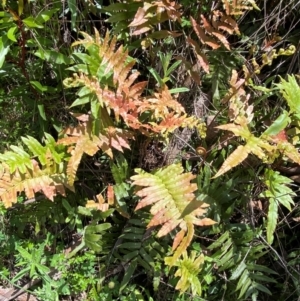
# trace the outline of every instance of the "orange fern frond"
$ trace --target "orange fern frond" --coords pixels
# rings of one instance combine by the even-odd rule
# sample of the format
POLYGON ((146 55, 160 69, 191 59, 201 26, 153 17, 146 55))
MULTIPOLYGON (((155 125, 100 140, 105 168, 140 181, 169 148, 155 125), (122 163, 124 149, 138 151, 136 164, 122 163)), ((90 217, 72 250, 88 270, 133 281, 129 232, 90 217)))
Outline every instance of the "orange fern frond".
POLYGON ((206 213, 206 209, 208 205, 203 202, 197 201, 193 192, 197 189, 197 185, 190 182, 196 177, 190 173, 183 173, 183 168, 179 165, 171 165, 152 173, 146 173, 140 169, 136 169, 137 175, 131 177, 133 184, 140 187, 137 194, 141 199, 135 210, 151 205, 150 213, 154 216, 149 223, 147 228, 157 225, 163 225, 157 235, 160 237, 166 235, 178 226, 182 229, 175 238, 173 248, 175 251, 173 258, 174 263, 190 244, 194 233, 194 225, 213 225, 215 222, 208 218, 204 220, 202 216, 206 213))
POLYGON ((46 170, 42 170, 39 166, 38 162, 32 159, 32 164, 33 168, 29 170, 29 169, 24 173, 22 173, 17 170, 11 174, 9 168, 6 164, 1 164, 0 181, 0 197, 5 207, 11 207, 11 205, 17 201, 17 197, 20 193, 24 191, 27 198, 33 198, 37 192, 41 192, 49 199, 53 201, 54 197, 58 193, 65 195, 64 183, 65 181, 63 174, 48 174, 46 170))
POLYGON ((101 193, 96 196, 97 202, 96 202, 93 200, 88 200, 85 207, 88 208, 99 210, 103 212, 107 211, 109 209, 109 205, 104 199, 101 193))
POLYGON ((260 10, 258 6, 256 4, 254 0, 236 0, 232 1, 226 0, 222 0, 227 15, 242 15, 247 11, 255 9, 260 10))
MULTIPOLYGON (((111 72, 113 75, 114 88, 104 87, 98 79, 83 73, 74 75, 73 79, 68 79, 65 83, 68 87, 83 86, 96 96, 101 107, 100 111, 103 112, 99 115, 92 110, 93 119, 99 119, 99 124, 101 124, 102 134, 106 135, 103 131, 113 124, 111 116, 111 111, 117 123, 122 121, 130 128, 141 132, 147 135, 160 132, 165 136, 169 133, 180 127, 189 126, 198 126, 200 121, 196 122, 186 117, 185 111, 182 105, 175 99, 172 96, 166 85, 162 86, 159 91, 148 97, 143 97, 142 94, 148 82, 134 83, 139 74, 137 72, 131 73, 134 62, 129 56, 127 51, 121 45, 115 52, 116 37, 110 39, 108 31, 102 43, 98 31, 94 39, 85 35, 86 38, 78 43, 90 45, 93 40, 93 45, 99 48, 99 55, 102 59, 101 63, 105 68, 105 72, 111 72), (145 122, 140 122, 140 117, 145 111, 149 117, 145 122)), ((119 139, 113 139, 108 143, 104 142, 101 147, 104 151, 108 151, 112 155, 110 149, 104 150, 106 146, 110 147, 119 139)), ((119 150, 123 148, 129 146, 120 141, 113 146, 119 150)), ((118 137, 125 137, 129 133, 119 132, 118 137)), ((95 107, 95 98, 92 99, 93 107, 95 107)), ((169 2, 164 0, 166 6, 169 2)), ((173 4, 169 3, 172 7, 173 4)))
POLYGON ((213 178, 219 177, 241 163, 247 158, 250 153, 252 153, 264 161, 268 159, 276 150, 276 146, 269 144, 265 139, 256 137, 251 133, 246 124, 242 126, 234 124, 225 124, 227 125, 218 126, 219 129, 228 130, 232 132, 237 136, 239 136, 243 138, 247 141, 245 146, 239 146, 225 161, 217 173, 213 178))
POLYGON ((131 35, 139 35, 147 32, 151 30, 155 25, 168 20, 173 21, 180 21, 181 14, 180 9, 180 5, 175 3, 175 1, 164 0, 162 1, 153 1, 150 3, 147 1, 144 2, 144 6, 139 8, 138 9, 135 16, 133 20, 129 25, 133 30, 131 35))
MULTIPOLYGON (((67 128, 64 133, 69 136, 59 139, 57 143, 69 146, 69 152, 71 153, 71 157, 69 160, 67 168, 68 182, 69 186, 73 186, 75 179, 77 170, 82 158, 83 154, 85 153, 92 156, 100 149, 111 157, 113 157, 112 148, 114 148, 120 151, 123 151, 123 148, 130 148, 127 140, 134 137, 126 130, 117 129, 111 126, 106 128, 97 136, 93 133, 93 125, 92 119, 90 115, 85 115, 84 120, 88 120, 83 122, 76 127, 72 128, 67 128)), ((82 120, 83 120, 82 115, 80 115, 82 120)))
MULTIPOLYGON (((218 49, 222 44, 226 49, 230 50, 230 45, 225 35, 226 34, 240 34, 236 21, 229 16, 224 14, 219 11, 214 11, 212 15, 212 19, 210 23, 207 18, 203 15, 201 15, 201 19, 202 23, 201 25, 196 22, 196 20, 191 17, 190 18, 193 28, 198 38, 203 46, 207 45, 213 49, 218 49)), ((200 65, 206 73, 209 73, 208 60, 200 47, 197 42, 190 38, 187 38, 187 42, 192 46, 197 57, 200 65)))
POLYGON ((177 113, 178 114, 185 113, 185 111, 183 107, 178 101, 174 100, 169 91, 166 85, 157 93, 154 93, 154 97, 152 96, 149 97, 141 100, 138 107, 138 113, 142 113, 146 111, 150 111, 152 112, 152 116, 156 119, 163 118, 169 114, 171 112, 177 113))

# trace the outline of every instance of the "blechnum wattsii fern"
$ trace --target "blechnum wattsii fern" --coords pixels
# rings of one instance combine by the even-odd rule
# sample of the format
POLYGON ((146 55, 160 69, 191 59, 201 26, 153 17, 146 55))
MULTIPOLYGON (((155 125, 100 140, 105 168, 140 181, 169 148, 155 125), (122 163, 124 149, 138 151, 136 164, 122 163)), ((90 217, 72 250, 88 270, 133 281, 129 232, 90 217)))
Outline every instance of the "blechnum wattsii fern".
MULTIPOLYGON (((27 148, 11 146, 11 150, 0 156, 0 198, 6 207, 10 207, 16 200, 18 195, 24 192, 27 198, 31 198, 39 191, 52 201, 57 194, 66 195, 65 187, 75 192, 77 171, 84 155, 93 156, 100 152, 110 159, 115 185, 108 187, 106 199, 99 192, 95 200, 89 200, 86 209, 99 211, 98 220, 83 230, 83 244, 97 252, 101 252, 104 246, 102 242, 106 230, 111 230, 112 224, 98 221, 107 219, 115 210, 128 220, 113 251, 113 257, 124 266, 125 273, 120 290, 124 289, 139 266, 153 273, 154 289, 158 286, 160 270, 162 266, 172 269, 176 269, 175 276, 180 278, 176 286, 182 293, 190 289, 193 294, 201 295, 201 283, 198 277, 205 267, 205 256, 188 250, 195 235, 196 226, 209 226, 215 224, 212 219, 205 217, 209 205, 200 199, 196 199, 194 192, 201 189, 192 181, 197 177, 191 173, 185 173, 181 165, 174 164, 149 173, 137 168, 129 183, 128 163, 120 153, 129 148, 137 132, 152 137, 160 136, 166 140, 176 129, 186 127, 203 127, 195 117, 188 117, 182 105, 173 98, 167 86, 163 84, 153 95, 145 96, 146 82, 135 82, 139 74, 133 71, 134 61, 122 45, 116 49, 117 39, 110 37, 108 32, 103 40, 95 30, 95 38, 83 32, 84 39, 72 44, 80 48, 73 54, 76 64, 69 69, 75 74, 64 81, 66 88, 79 88, 77 93, 78 97, 71 107, 78 107, 88 113, 72 113, 77 120, 77 124, 64 130, 57 142, 47 133, 43 145, 31 137, 21 139, 27 148), (169 234, 174 235, 172 247, 167 256, 166 246, 157 242, 155 235, 159 238, 169 234), (131 216, 129 207, 125 204, 132 196, 138 200, 135 210, 135 215, 131 216), (149 210, 150 214, 139 213, 140 209, 149 210), (83 47, 87 53, 81 53, 83 47)), ((300 164, 300 157, 294 145, 288 141, 285 129, 292 119, 299 121, 298 98, 292 97, 294 88, 300 96, 300 89, 293 78, 278 85, 292 110, 281 115, 258 138, 250 131, 250 124, 253 119, 253 106, 249 104, 249 95, 245 92, 244 85, 249 78, 238 79, 237 72, 233 72, 230 82, 230 91, 223 101, 229 103, 231 123, 217 127, 232 132, 246 141, 245 145, 238 147, 225 162, 215 177, 220 176, 239 164, 251 153, 259 157, 263 162, 272 163, 280 154, 300 164)), ((259 258, 259 251, 263 255, 264 246, 251 246, 250 250, 246 244, 253 241, 253 237, 244 237, 239 247, 228 231, 209 247, 209 251, 220 248, 209 261, 223 266, 219 271, 229 269, 234 261, 239 263, 229 280, 237 282, 238 298, 251 296, 254 301, 259 291, 270 293, 267 287, 259 284, 259 280, 267 282, 273 281, 264 274, 274 273, 269 269, 265 269, 247 259, 259 258), (262 272, 255 274, 253 270, 262 272)), ((278 207, 280 203, 290 210, 292 191, 284 185, 290 181, 269 169, 265 174, 264 182, 268 189, 261 195, 270 201, 267 224, 267 237, 270 244, 276 227, 278 207)), ((224 31, 238 33, 236 22, 220 13, 212 26, 202 17, 206 32, 202 32, 193 20, 193 26, 202 44, 229 47, 227 40, 218 31, 223 26, 224 31)), ((196 51, 203 68, 208 72, 208 66, 202 53, 196 51)), ((93 216, 90 212, 82 210, 82 214, 93 216)), ((190 39, 190 44, 198 50, 197 45, 190 39)), ((229 12, 230 5, 225 1, 229 12)))
MULTIPOLYGON (((10 207, 16 200, 18 195, 24 191, 27 198, 31 198, 39 191, 52 201, 57 192, 65 196, 65 188, 75 191, 77 170, 84 154, 93 156, 100 151, 113 160, 117 152, 123 152, 124 148, 130 149, 130 140, 134 139, 135 130, 150 137, 159 135, 165 139, 179 127, 193 127, 201 125, 196 118, 187 116, 183 107, 171 95, 166 84, 151 96, 142 96, 146 82, 134 83, 138 76, 138 72, 131 72, 134 62, 122 46, 115 50, 116 38, 110 39, 109 34, 102 40, 96 30, 95 38, 83 33, 85 39, 75 43, 74 46, 84 46, 88 53, 75 53, 74 55, 80 62, 69 69, 76 72, 73 77, 65 80, 65 85, 69 88, 80 87, 77 100, 73 103, 72 108, 89 104, 90 114, 72 113, 77 120, 77 125, 65 129, 57 142, 47 133, 43 145, 31 137, 21 139, 29 150, 11 145, 12 150, 0 156, 1 164, 0 197, 6 207, 10 207)), ((215 222, 204 216, 208 205, 195 199, 196 184, 190 182, 196 177, 189 173, 183 173, 183 168, 178 165, 171 165, 149 174, 137 169, 137 175, 132 177, 133 185, 144 188, 136 190, 136 196, 142 198, 135 210, 151 205, 150 210, 152 217, 143 236, 152 228, 162 225, 157 237, 166 236, 178 227, 180 228, 174 239, 172 255, 166 259, 166 264, 172 266, 183 256, 180 266, 185 272, 178 270, 177 274, 186 276, 187 267, 183 268, 188 260, 186 251, 194 236, 194 227, 211 225, 215 222)), ((115 198, 111 187, 109 187, 106 201, 101 194, 97 194, 97 202, 90 200, 87 204, 88 209, 103 211, 109 215, 115 209, 126 218, 130 217, 124 203, 128 187, 123 186, 127 176, 116 179, 115 198)), ((134 262, 127 254, 129 266, 123 282, 128 282, 138 264, 157 269, 157 265, 148 261, 154 256, 141 241, 139 247, 133 242, 120 244, 118 250, 128 247, 140 256, 134 262)), ((102 237, 101 232, 110 228, 110 223, 92 224, 84 229, 82 248, 84 244, 98 252, 103 248, 96 240, 102 237)), ((199 288, 195 289, 198 284, 195 278, 197 269, 191 269, 194 280, 185 279, 183 283, 178 283, 178 288, 186 291, 189 285, 193 285, 193 292, 199 292, 199 288)), ((120 168, 123 160, 117 158, 115 167, 120 168)), ((120 239, 131 238, 124 234, 120 239)), ((91 216, 87 211, 81 211, 86 215, 91 216)), ((105 219, 105 215, 101 214, 101 219, 105 219)), ((129 224, 135 222, 130 219, 129 224)))
POLYGON ((275 231, 277 223, 278 217, 278 209, 279 205, 283 205, 285 207, 291 212, 291 205, 294 205, 293 196, 296 196, 296 193, 291 190, 287 185, 292 183, 293 181, 285 176, 281 176, 279 173, 274 171, 270 169, 266 169, 263 181, 268 188, 261 194, 261 197, 266 197, 269 201, 269 205, 267 219, 267 240, 271 245, 273 241, 273 235, 275 231))
MULTIPOLYGON (((8 170, 11 176, 14 172, 13 183, 18 177, 27 176, 28 170, 34 173, 29 177, 40 176, 45 176, 39 169, 39 164, 44 165, 49 177, 56 171, 56 167, 64 180, 59 179, 59 185, 48 178, 44 185, 52 187, 44 191, 45 195, 52 199, 56 191, 63 192, 63 184, 72 189, 76 176, 76 172, 83 154, 94 156, 100 149, 113 159, 113 149, 123 152, 123 148, 130 148, 129 140, 134 138, 132 130, 137 130, 148 135, 160 133, 163 137, 167 138, 169 133, 180 127, 185 126, 193 127, 199 124, 195 118, 186 116, 184 109, 177 101, 172 98, 166 86, 152 96, 146 97, 141 96, 147 82, 133 83, 138 76, 137 72, 128 75, 131 71, 134 62, 128 55, 121 45, 115 52, 116 37, 111 40, 107 32, 103 42, 96 30, 95 39, 84 33, 85 39, 74 44, 77 45, 84 44, 89 54, 75 54, 89 66, 78 64, 70 69, 81 72, 73 78, 65 79, 66 87, 73 87, 82 86, 78 93, 79 97, 72 106, 77 106, 90 103, 91 114, 74 114, 78 121, 78 125, 64 130, 65 137, 58 140, 58 142, 45 140, 45 146, 40 145, 34 140, 23 139, 32 153, 33 157, 37 156, 39 160, 37 164, 33 163, 29 154, 20 148, 12 147, 15 152, 9 152, 2 156, 2 165, 6 178, 8 170), (150 119, 146 122, 140 122, 139 117, 146 112, 150 119), (62 149, 60 155, 56 153, 55 148, 62 149), (123 129, 124 124, 130 129, 123 129), (108 88, 109 83, 113 88, 108 88)), ((32 191, 38 191, 42 188, 32 181, 19 186, 15 192, 8 192, 4 184, 3 198, 6 206, 10 206, 16 199, 17 192, 25 191, 28 197, 33 197, 32 191), (10 197, 5 195, 9 193, 10 197)))

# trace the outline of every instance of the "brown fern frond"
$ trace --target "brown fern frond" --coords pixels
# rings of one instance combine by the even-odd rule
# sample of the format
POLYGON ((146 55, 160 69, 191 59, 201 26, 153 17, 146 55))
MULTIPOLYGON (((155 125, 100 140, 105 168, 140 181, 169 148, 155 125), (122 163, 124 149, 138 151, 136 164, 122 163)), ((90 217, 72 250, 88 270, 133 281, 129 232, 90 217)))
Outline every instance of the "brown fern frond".
POLYGON ((192 24, 194 30, 202 44, 205 44, 209 46, 213 49, 217 49, 221 46, 220 45, 216 40, 211 37, 207 35, 206 34, 204 30, 202 29, 200 25, 198 25, 196 21, 191 17, 190 17, 192 24))
POLYGON ((238 35, 240 35, 240 33, 237 22, 231 17, 217 10, 215 10, 214 12, 213 10, 212 24, 214 28, 225 31, 230 34, 234 34, 234 32, 238 35))
POLYGON ((207 58, 203 52, 201 50, 197 42, 192 39, 188 37, 187 40, 188 43, 192 46, 197 57, 199 62, 199 65, 203 68, 206 73, 209 73, 209 63, 207 58))

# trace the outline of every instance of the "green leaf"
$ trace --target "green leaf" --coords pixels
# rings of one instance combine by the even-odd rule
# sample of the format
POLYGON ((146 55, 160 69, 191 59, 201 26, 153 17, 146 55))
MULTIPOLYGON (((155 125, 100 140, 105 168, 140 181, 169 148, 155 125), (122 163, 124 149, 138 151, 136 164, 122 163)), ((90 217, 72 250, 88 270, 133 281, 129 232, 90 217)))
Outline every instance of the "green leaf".
POLYGON ((61 53, 54 51, 40 49, 33 53, 36 55, 36 56, 51 63, 59 64, 65 64, 67 65, 71 63, 71 59, 61 53))
POLYGON ((260 274, 253 272, 255 273, 250 274, 251 279, 260 281, 271 282, 276 283, 276 281, 274 279, 264 275, 260 274))
POLYGON ((52 87, 47 86, 43 86, 39 81, 30 81, 31 85, 41 93, 46 92, 55 92, 56 89, 52 87))
POLYGON ((43 28, 43 25, 39 24, 32 16, 30 16, 26 18, 21 21, 29 28, 43 28))
POLYGON ((110 23, 114 23, 119 22, 125 20, 129 20, 127 19, 131 16, 127 13, 129 12, 116 12, 118 13, 114 13, 111 17, 109 17, 106 21, 110 23))
POLYGON ((38 108, 39 114, 44 121, 47 121, 47 118, 46 117, 44 104, 39 103, 37 106, 38 108))
POLYGON ((50 20, 53 15, 54 14, 60 10, 57 8, 53 8, 55 9, 46 10, 48 11, 42 10, 40 11, 35 20, 40 24, 41 24, 50 20))
POLYGON ((141 242, 125 242, 123 243, 122 243, 117 247, 121 248, 125 248, 130 250, 139 249, 141 248, 141 242))
POLYGON ((143 234, 138 234, 128 233, 124 233, 120 235, 120 238, 131 240, 135 240, 140 241, 143 239, 143 234))
POLYGON ((17 42, 17 40, 15 36, 15 31, 16 33, 17 27, 15 26, 13 27, 12 27, 8 30, 7 35, 8 39, 9 39, 14 42, 17 42))
POLYGON ((139 255, 139 250, 134 250, 136 251, 133 251, 124 255, 123 257, 122 255, 122 260, 127 261, 129 261, 133 259, 134 258, 138 257, 139 255))
POLYGON ((90 92, 90 94, 76 99, 71 105, 70 108, 81 105, 83 105, 90 102, 92 96, 93 96, 90 92))
POLYGON ((44 165, 46 164, 46 157, 45 155, 46 151, 44 147, 39 143, 39 141, 32 137, 28 136, 26 137, 28 138, 24 137, 21 138, 23 142, 29 149, 33 154, 33 155, 38 156, 39 159, 41 164, 44 165))
POLYGON ((83 239, 85 245, 94 251, 98 253, 102 251, 102 240, 101 242, 102 235, 97 233, 100 233, 110 228, 112 224, 108 223, 102 223, 104 224, 96 225, 90 225, 85 227, 83 239))
MULTIPOLYGON (((234 248, 231 248, 227 251, 226 251, 224 256, 217 262, 219 267, 220 267, 219 271, 221 272, 222 271, 230 267, 227 265, 232 265, 232 261, 231 260, 234 254, 234 248)), ((215 254, 214 255, 215 257, 215 254)))
POLYGON ((271 291, 266 287, 265 286, 258 283, 253 283, 253 287, 254 287, 259 290, 270 295, 272 295, 271 291))
POLYGON ((180 87, 172 89, 169 90, 170 94, 180 93, 184 92, 188 92, 189 90, 188 88, 184 87, 180 87))
POLYGON ((72 30, 75 29, 75 25, 77 16, 77 1, 75 0, 68 0, 68 6, 70 10, 71 14, 71 28, 72 30))
POLYGON ((248 298, 251 294, 252 301, 257 301, 258 291, 251 285, 248 289, 245 296, 245 299, 248 300, 248 298))
POLYGON ((238 298, 240 299, 243 295, 244 297, 244 295, 248 289, 251 284, 252 283, 250 278, 247 278, 243 284, 241 289, 240 292, 240 293, 238 298))
POLYGON ((264 135, 266 135, 271 136, 276 135, 281 131, 286 128, 289 123, 291 122, 291 120, 287 111, 283 111, 283 112, 268 128, 263 134, 264 135))
POLYGON ((245 281, 249 279, 249 273, 247 269, 245 269, 242 274, 238 282, 236 287, 236 291, 240 290, 245 282, 245 281))
POLYGON ((265 266, 260 265, 252 263, 251 264, 247 264, 247 266, 248 270, 257 271, 259 271, 270 274, 277 274, 276 272, 265 266))
POLYGON ((104 231, 110 228, 111 228, 111 224, 109 223, 102 223, 104 224, 95 225, 91 225, 86 227, 85 232, 88 233, 99 233, 104 231))
POLYGON ((292 113, 300 114, 300 88, 298 84, 294 75, 288 75, 288 79, 287 81, 282 78, 281 79, 281 83, 280 83, 275 86, 279 87, 280 91, 287 102, 289 106, 292 113))
POLYGON ((290 196, 289 195, 284 193, 284 191, 282 191, 282 195, 280 197, 276 198, 277 201, 284 206, 290 211, 292 210, 291 205, 291 204, 294 205, 294 203, 290 196))
POLYGON ((155 267, 155 263, 152 257, 148 254, 146 250, 142 247, 140 250, 140 254, 147 263, 154 268, 155 267))
POLYGON ((91 209, 81 206, 78 206, 78 213, 85 216, 89 216, 91 217, 93 216, 92 211, 91 209))
POLYGON ((151 271, 152 269, 150 265, 140 256, 138 256, 137 259, 139 265, 143 267, 146 271, 151 271))
POLYGON ((10 48, 10 43, 7 38, 7 37, 2 36, 1 38, 0 36, 0 67, 1 69, 4 63, 5 59, 5 58, 10 48))
POLYGON ((272 198, 270 198, 269 201, 270 202, 268 211, 267 220, 267 240, 269 244, 272 244, 273 240, 274 239, 273 234, 275 231, 277 223, 278 215, 278 205, 276 201, 272 198))
POLYGON ((164 84, 162 79, 154 68, 149 68, 149 71, 153 76, 159 85, 159 87, 162 87, 163 85, 164 84))
POLYGON ((222 236, 218 238, 218 240, 211 244, 208 248, 209 250, 213 250, 213 249, 221 247, 224 242, 229 238, 229 231, 226 231, 225 233, 221 235, 222 236))
POLYGON ((137 265, 137 261, 135 260, 133 261, 132 261, 127 269, 126 268, 125 274, 120 286, 119 293, 121 293, 127 286, 133 274, 136 269, 137 265))
POLYGON ((243 262, 245 261, 242 261, 235 270, 232 274, 232 275, 229 280, 234 280, 238 278, 245 269, 247 267, 245 263, 243 262))
POLYGON ((167 71, 165 75, 168 76, 180 65, 181 61, 178 61, 174 63, 167 71))

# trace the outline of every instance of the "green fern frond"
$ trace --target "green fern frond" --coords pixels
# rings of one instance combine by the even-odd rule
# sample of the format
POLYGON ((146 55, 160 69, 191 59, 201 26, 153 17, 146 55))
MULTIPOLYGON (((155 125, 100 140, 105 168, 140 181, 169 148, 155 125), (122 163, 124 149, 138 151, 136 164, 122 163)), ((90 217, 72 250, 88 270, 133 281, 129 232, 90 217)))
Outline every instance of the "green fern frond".
POLYGON ((291 212, 291 205, 295 205, 292 197, 296 196, 296 193, 290 188, 287 185, 293 182, 292 180, 286 177, 279 174, 279 172, 270 169, 266 169, 263 180, 267 188, 260 196, 263 197, 268 198, 270 203, 267 218, 267 239, 268 243, 272 244, 274 238, 273 235, 275 231, 277 225, 278 213, 278 209, 281 204, 291 212))
POLYGON ((149 223, 147 228, 158 225, 163 225, 156 236, 160 237, 169 233, 178 226, 187 236, 180 235, 180 240, 178 236, 174 245, 174 250, 177 249, 173 257, 173 264, 181 256, 192 240, 194 232, 194 225, 200 225, 202 226, 215 224, 215 222, 207 218, 203 220, 203 216, 206 212, 208 205, 203 202, 197 201, 193 192, 197 189, 197 185, 190 182, 196 177, 190 173, 183 173, 183 169, 181 165, 174 164, 151 173, 147 173, 140 169, 136 169, 137 175, 131 177, 134 186, 146 187, 138 189, 137 196, 142 198, 134 210, 138 210, 146 206, 151 205, 150 213, 154 216, 149 223))
MULTIPOLYGON (((178 260, 175 264, 178 268, 175 274, 175 277, 181 277, 177 284, 175 288, 180 291, 181 295, 189 289, 191 289, 192 294, 195 295, 201 296, 202 291, 201 284, 199 280, 198 275, 201 271, 202 266, 204 262, 204 255, 202 254, 196 258, 196 252, 192 251, 189 258, 185 250, 182 255, 182 259, 178 260)), ((173 264, 173 257, 165 257, 165 264, 172 266, 173 264)))
MULTIPOLYGON (((287 102, 290 108, 290 113, 300 114, 300 88, 298 84, 294 75, 288 75, 288 79, 287 81, 282 78, 281 79, 281 83, 275 85, 280 89, 280 91, 287 102)), ((298 115, 299 119, 300 115, 298 115)))
POLYGON ((119 236, 117 246, 113 254, 118 261, 127 266, 124 277, 122 281, 121 287, 125 287, 128 283, 136 268, 139 266, 146 270, 149 275, 153 275, 158 261, 162 261, 164 255, 167 251, 167 247, 163 244, 159 244, 156 240, 153 233, 154 228, 146 229, 146 222, 150 216, 147 212, 139 211, 133 218, 129 219, 121 235, 119 236))
POLYGON ((234 230, 228 231, 228 230, 224 233, 212 244, 207 248, 210 250, 216 250, 211 257, 214 259, 214 267, 221 273, 231 272, 231 277, 228 279, 232 286, 239 294, 236 299, 239 300, 245 298, 256 296, 261 292, 271 295, 271 293, 267 287, 262 283, 275 283, 276 281, 267 275, 273 274, 277 273, 265 266, 256 263, 260 257, 267 253, 266 248, 264 244, 255 242, 255 245, 252 243, 256 236, 256 233, 248 226, 241 224, 237 224, 234 230))
POLYGON ((30 155, 24 151, 21 147, 16 147, 18 146, 11 145, 10 148, 14 151, 8 151, 3 154, 0 154, 0 161, 7 164, 11 173, 15 172, 18 169, 21 173, 25 173, 27 169, 27 168, 32 169, 33 167, 30 155))

